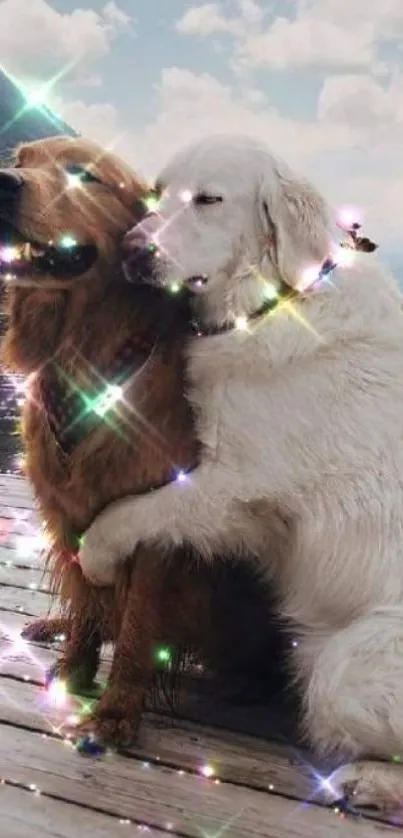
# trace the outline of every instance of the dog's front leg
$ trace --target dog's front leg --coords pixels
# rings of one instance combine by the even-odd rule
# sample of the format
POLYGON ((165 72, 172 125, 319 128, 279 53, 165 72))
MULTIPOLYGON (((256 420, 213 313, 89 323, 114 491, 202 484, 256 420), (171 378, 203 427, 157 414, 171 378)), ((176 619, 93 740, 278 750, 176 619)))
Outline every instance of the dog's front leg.
MULTIPOLYGON (((232 528, 235 523, 236 514, 231 508, 230 500, 237 488, 234 484, 234 475, 228 475, 212 465, 202 465, 191 473, 163 488, 149 494, 140 496, 129 496, 110 505, 97 517, 85 534, 80 552, 80 562, 84 575, 95 585, 113 585, 117 568, 140 542, 156 545, 160 549, 176 547, 189 543, 207 560, 230 545, 232 528)), ((239 531, 236 539, 239 546, 239 531)))
MULTIPOLYGON (((127 745, 135 740, 141 719, 146 694, 151 684, 155 669, 157 639, 161 636, 165 569, 161 564, 159 555, 150 549, 140 547, 135 557, 133 567, 128 568, 129 576, 124 579, 124 571, 121 577, 124 581, 125 601, 121 623, 116 639, 112 666, 107 686, 97 707, 91 715, 83 720, 75 730, 75 738, 82 738, 79 749, 85 752, 95 740, 101 745, 127 745)), ((122 602, 122 593, 117 598, 122 602)))

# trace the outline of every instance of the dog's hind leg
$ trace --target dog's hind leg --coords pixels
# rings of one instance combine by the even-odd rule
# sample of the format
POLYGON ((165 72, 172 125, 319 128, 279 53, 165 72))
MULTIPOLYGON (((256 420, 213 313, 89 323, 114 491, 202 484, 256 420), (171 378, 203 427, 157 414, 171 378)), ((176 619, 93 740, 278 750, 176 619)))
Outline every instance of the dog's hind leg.
POLYGON ((338 769, 326 781, 326 797, 330 803, 341 800, 345 802, 348 808, 362 807, 376 808, 395 817, 402 826, 403 824, 403 766, 396 763, 390 763, 368 760, 347 763, 338 769))
POLYGON ((68 682, 70 691, 77 692, 92 687, 99 666, 101 645, 101 635, 98 628, 91 619, 87 619, 87 615, 77 615, 71 622, 71 632, 65 643, 64 649, 59 659, 46 674, 46 684, 56 679, 68 682))
POLYGON ((71 691, 78 691, 92 687, 98 669, 102 642, 110 638, 107 631, 110 627, 105 625, 105 615, 108 611, 108 605, 113 604, 113 591, 109 603, 100 590, 96 591, 87 584, 78 567, 74 567, 74 573, 71 573, 71 587, 69 599, 64 596, 63 600, 68 610, 66 618, 70 628, 60 658, 47 674, 47 683, 57 678, 67 682, 71 691))
POLYGON ((306 675, 310 669, 310 675, 305 682, 304 707, 305 711, 304 726, 309 741, 322 754, 336 754, 338 759, 351 760, 350 764, 338 769, 331 779, 335 797, 344 797, 350 794, 352 802, 389 809, 403 809, 403 766, 398 763, 403 754, 403 608, 398 605, 376 609, 371 613, 355 620, 347 627, 326 638, 313 636, 301 638, 296 653, 297 671, 306 675), (388 765, 371 761, 378 758, 393 763, 388 765), (358 758, 365 761, 351 762, 358 758))

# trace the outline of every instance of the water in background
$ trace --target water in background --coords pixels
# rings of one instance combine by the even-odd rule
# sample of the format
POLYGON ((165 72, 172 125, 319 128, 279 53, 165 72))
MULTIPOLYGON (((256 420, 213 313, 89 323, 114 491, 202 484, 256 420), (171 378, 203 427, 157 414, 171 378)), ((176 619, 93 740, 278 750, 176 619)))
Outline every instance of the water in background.
MULTIPOLYGON (((0 473, 6 473, 21 474, 21 440, 18 431, 21 411, 22 393, 18 391, 18 386, 22 384, 23 380, 22 376, 7 376, 0 368, 0 473)), ((4 321, 0 314, 0 341, 4 331, 4 321)), ((2 302, 0 292, 0 311, 2 302)))

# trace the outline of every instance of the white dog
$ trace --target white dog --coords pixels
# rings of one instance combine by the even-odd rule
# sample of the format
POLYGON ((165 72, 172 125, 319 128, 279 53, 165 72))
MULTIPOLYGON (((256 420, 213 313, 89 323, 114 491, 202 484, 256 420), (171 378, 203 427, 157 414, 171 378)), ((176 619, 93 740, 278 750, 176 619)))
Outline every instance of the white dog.
MULTIPOLYGON (((257 143, 241 137, 220 137, 206 140, 177 155, 160 176, 161 208, 130 235, 132 248, 144 247, 146 237, 157 245, 156 280, 162 284, 185 282, 193 287, 200 335, 189 339, 189 393, 203 450, 200 464, 188 478, 143 497, 128 498, 109 507, 89 529, 80 557, 85 575, 97 584, 112 584, 117 565, 140 540, 177 545, 189 540, 205 557, 247 548, 255 553, 274 581, 282 614, 298 627, 299 639, 294 666, 304 694, 305 728, 314 747, 352 757, 388 757, 403 752, 403 329, 400 294, 394 281, 386 276, 373 258, 359 253, 352 267, 337 268, 328 278, 307 289, 307 277, 319 276, 323 262, 332 252, 332 227, 326 204, 310 184, 294 175, 257 143), (275 306, 274 295, 282 296, 287 286, 291 295, 275 306)), ((354 783, 357 803, 403 801, 403 770, 397 766, 363 762, 340 769, 333 781, 338 794, 354 783)))

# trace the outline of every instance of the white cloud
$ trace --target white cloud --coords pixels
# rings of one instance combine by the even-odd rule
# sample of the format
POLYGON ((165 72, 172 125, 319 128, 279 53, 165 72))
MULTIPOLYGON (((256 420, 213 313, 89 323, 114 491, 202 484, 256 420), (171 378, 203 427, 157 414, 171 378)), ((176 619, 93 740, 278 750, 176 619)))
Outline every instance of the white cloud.
POLYGON ((400 0, 356 0, 352 3, 348 0, 298 0, 299 7, 301 16, 305 15, 313 19, 324 19, 343 25, 345 29, 365 27, 372 29, 374 40, 384 41, 399 40, 403 32, 403 6, 400 0))
POLYGON ((298 20, 290 20, 286 18, 277 18, 265 32, 248 35, 242 39, 238 49, 238 60, 241 65, 250 68, 259 68, 266 67, 278 70, 286 70, 300 66, 320 67, 349 66, 366 66, 377 61, 372 30, 366 26, 355 29, 327 20, 306 17, 298 20))
POLYGON ((316 121, 296 122, 290 118, 282 115, 268 103, 264 93, 258 89, 251 88, 237 94, 230 85, 223 84, 208 73, 197 74, 185 69, 173 67, 162 71, 158 92, 157 117, 139 133, 137 147, 141 155, 141 161, 150 173, 155 173, 166 160, 178 147, 208 134, 220 132, 231 133, 244 132, 264 140, 275 150, 280 151, 292 162, 298 165, 308 157, 329 148, 341 149, 350 147, 351 139, 348 127, 320 124, 316 121))
POLYGON ((403 127, 403 103, 402 99, 403 87, 402 80, 395 79, 391 85, 385 87, 370 75, 363 74, 355 75, 335 75, 325 79, 318 101, 318 115, 320 119, 335 123, 346 123, 364 133, 369 129, 371 133, 375 130, 380 129, 390 132, 392 125, 403 127))
POLYGON ((136 138, 124 123, 117 109, 110 103, 87 104, 79 99, 70 101, 54 98, 53 103, 54 111, 69 125, 84 136, 110 149, 132 164, 136 169, 141 169, 140 155, 136 138))
POLYGON ((268 6, 259 6, 252 0, 232 0, 233 13, 224 15, 219 4, 204 4, 189 8, 177 24, 177 30, 183 34, 205 37, 211 34, 227 33, 235 38, 235 60, 242 69, 270 68, 278 70, 288 70, 298 67, 316 67, 377 68, 380 63, 379 45, 385 42, 400 41, 403 33, 403 4, 401 0, 343 0, 298 0, 289 7, 289 15, 274 17, 268 6))
POLYGON ((186 35, 194 35, 204 37, 221 32, 239 32, 237 25, 233 28, 232 22, 223 16, 217 4, 213 3, 209 3, 198 7, 192 7, 186 10, 183 16, 176 22, 176 30, 180 33, 186 35))
POLYGON ((66 78, 83 78, 92 66, 106 56, 114 39, 123 27, 127 28, 131 21, 113 0, 109 0, 100 13, 88 8, 77 8, 69 13, 58 12, 44 0, 0 0, 0 54, 3 67, 7 72, 25 83, 42 82, 65 70, 66 78))

